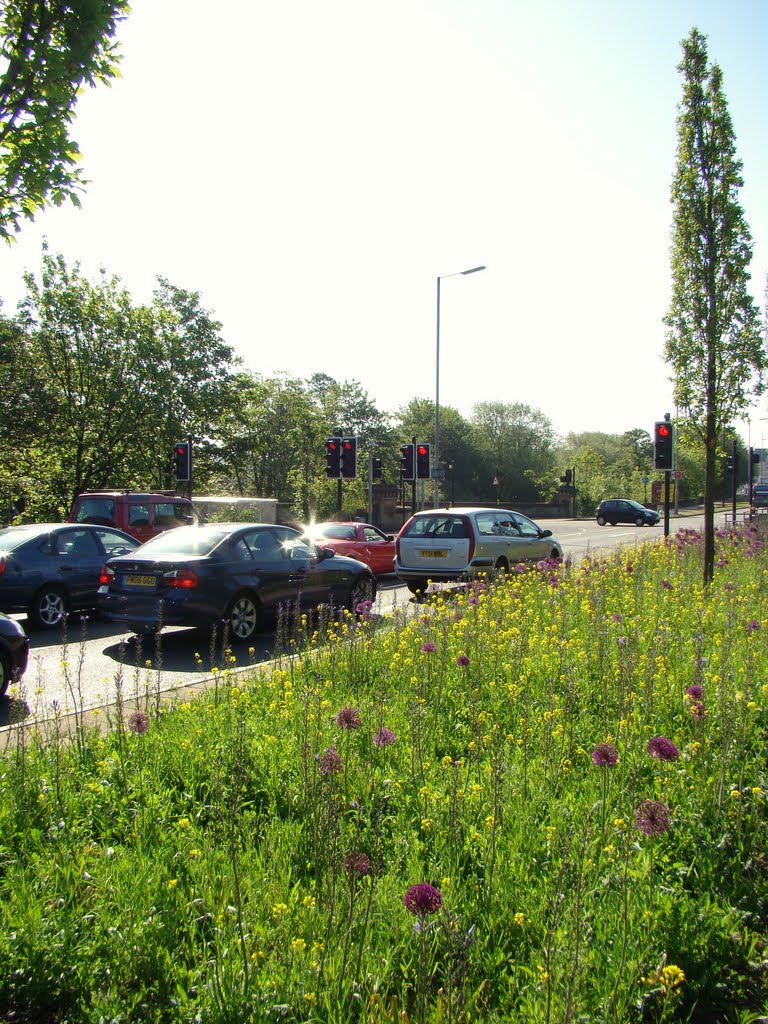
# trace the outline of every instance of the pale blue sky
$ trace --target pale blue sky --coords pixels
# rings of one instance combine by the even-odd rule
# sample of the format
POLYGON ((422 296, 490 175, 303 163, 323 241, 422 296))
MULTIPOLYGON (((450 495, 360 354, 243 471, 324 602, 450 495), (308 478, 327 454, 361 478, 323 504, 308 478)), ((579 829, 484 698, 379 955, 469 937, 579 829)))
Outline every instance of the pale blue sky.
MULTIPOLYGON (((21 273, 39 268, 42 239, 92 275, 100 265, 121 277, 137 301, 149 297, 156 274, 201 294, 203 303, 223 324, 223 335, 252 370, 306 376, 321 370, 341 380, 358 379, 381 409, 391 411, 414 396, 435 399, 435 277, 485 263, 486 272, 442 282, 440 400, 468 414, 478 401, 526 402, 544 411, 558 431, 648 429, 671 405, 661 323, 669 297, 670 184, 674 164, 680 42, 695 24, 708 36, 710 58, 720 64, 744 169, 742 200, 755 243, 753 290, 761 308, 768 262, 768 135, 764 128, 768 99, 768 0, 546 0, 324 0, 133 0, 133 12, 120 31, 124 55, 122 80, 82 97, 75 131, 89 184, 82 208, 47 211, 0 255, 0 294, 9 313, 22 295, 21 273)), ((758 445, 768 426, 764 401, 752 422, 751 441, 758 445)))

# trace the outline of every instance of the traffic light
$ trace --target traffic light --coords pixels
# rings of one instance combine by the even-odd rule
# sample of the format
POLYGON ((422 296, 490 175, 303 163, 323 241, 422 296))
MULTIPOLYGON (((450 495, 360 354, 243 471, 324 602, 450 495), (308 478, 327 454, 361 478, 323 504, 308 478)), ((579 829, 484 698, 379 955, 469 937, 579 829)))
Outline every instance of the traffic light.
POLYGON ((671 422, 667 420, 655 422, 654 433, 654 468, 658 470, 671 470, 673 466, 673 428, 671 422))
POLYGON ((341 476, 344 478, 355 478, 357 474, 357 437, 349 437, 341 439, 341 476))
POLYGON ((325 443, 326 463, 325 469, 327 478, 332 479, 338 479, 341 475, 341 438, 337 437, 327 438, 325 443))
POLYGON ((174 475, 177 481, 182 482, 186 482, 190 480, 191 474, 191 445, 189 441, 176 442, 174 453, 173 468, 174 475))
POLYGON ((380 457, 373 456, 371 459, 371 479, 380 479, 382 476, 382 461, 380 457))
POLYGON ((760 463, 760 454, 752 448, 750 448, 750 460, 753 465, 760 463))
POLYGON ((734 468, 734 460, 732 455, 728 455, 726 458, 726 468, 727 472, 732 473, 734 468))
POLYGON ((411 481, 416 478, 415 469, 415 445, 412 443, 401 445, 401 454, 400 477, 402 481, 411 481))
POLYGON ((565 469, 564 475, 560 476, 560 482, 568 486, 572 485, 572 469, 565 469))
POLYGON ((431 446, 428 444, 418 444, 416 447, 416 475, 417 479, 430 479, 430 454, 431 446))

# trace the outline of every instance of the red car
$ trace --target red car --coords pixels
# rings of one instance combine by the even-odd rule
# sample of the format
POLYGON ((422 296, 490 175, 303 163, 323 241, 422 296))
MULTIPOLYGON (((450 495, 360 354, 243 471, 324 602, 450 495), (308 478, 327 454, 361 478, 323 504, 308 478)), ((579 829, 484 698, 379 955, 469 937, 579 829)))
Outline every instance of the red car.
POLYGON ((332 549, 337 554, 353 558, 365 563, 376 576, 394 573, 393 563, 395 552, 395 544, 394 537, 369 524, 348 522, 328 522, 315 524, 306 531, 318 545, 332 549))

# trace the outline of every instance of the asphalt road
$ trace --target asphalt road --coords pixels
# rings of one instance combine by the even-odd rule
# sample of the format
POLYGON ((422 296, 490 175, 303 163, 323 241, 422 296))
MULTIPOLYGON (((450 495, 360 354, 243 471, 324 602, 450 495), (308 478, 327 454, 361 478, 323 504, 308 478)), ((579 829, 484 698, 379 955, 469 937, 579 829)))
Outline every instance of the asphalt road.
MULTIPOLYGON (((130 703, 174 689, 197 688, 211 677, 212 667, 228 667, 222 645, 213 643, 200 631, 178 628, 166 629, 157 642, 151 638, 137 638, 119 626, 95 620, 70 619, 66 634, 32 631, 23 617, 19 617, 29 633, 32 647, 29 666, 18 695, 0 699, 0 727, 19 722, 50 718, 57 710, 63 713, 114 703, 117 697, 130 703)), ((560 542, 567 557, 575 559, 620 545, 632 545, 662 538, 663 527, 598 526, 594 520, 542 520, 540 525, 551 529, 560 542)), ((285 639, 274 632, 261 636, 251 652, 235 648, 236 668, 266 662, 288 651, 285 639)), ((375 612, 385 616, 395 605, 410 606, 412 596, 393 576, 381 579, 375 612)), ((704 522, 701 514, 672 517, 669 530, 698 527, 704 522)), ((718 512, 717 521, 722 522, 725 513, 718 512)))

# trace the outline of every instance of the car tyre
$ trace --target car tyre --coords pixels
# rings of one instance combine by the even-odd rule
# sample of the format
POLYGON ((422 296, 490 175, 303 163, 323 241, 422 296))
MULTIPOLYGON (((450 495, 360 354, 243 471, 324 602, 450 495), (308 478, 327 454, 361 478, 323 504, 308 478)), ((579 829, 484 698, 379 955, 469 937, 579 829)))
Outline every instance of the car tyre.
POLYGON ((28 615, 33 628, 50 630, 61 626, 64 622, 68 613, 66 596, 62 589, 52 584, 41 588, 35 596, 28 610, 28 615))
POLYGON ((637 516, 635 519, 635 525, 639 527, 643 526, 645 522, 644 518, 641 516, 637 516))
POLYGON ((494 569, 494 574, 498 576, 499 575, 509 572, 509 564, 506 558, 499 558, 495 564, 494 569))
POLYGON ((427 579, 412 579, 406 581, 406 585, 411 594, 415 596, 419 595, 424 596, 426 593, 428 585, 427 579))
POLYGON ((602 527, 606 525, 606 520, 604 516, 600 515, 598 515, 596 520, 598 525, 602 527))
POLYGON ((10 664, 5 655, 0 650, 0 698, 5 695, 12 680, 12 672, 10 664))
POLYGON ((234 642, 249 642, 261 627, 261 610, 257 600, 250 594, 244 593, 236 596, 232 602, 227 614, 230 634, 234 642))
POLYGON ((348 597, 347 609, 355 615, 358 605, 364 602, 369 601, 374 602, 376 594, 376 587, 374 579, 363 577, 353 581, 348 597))

